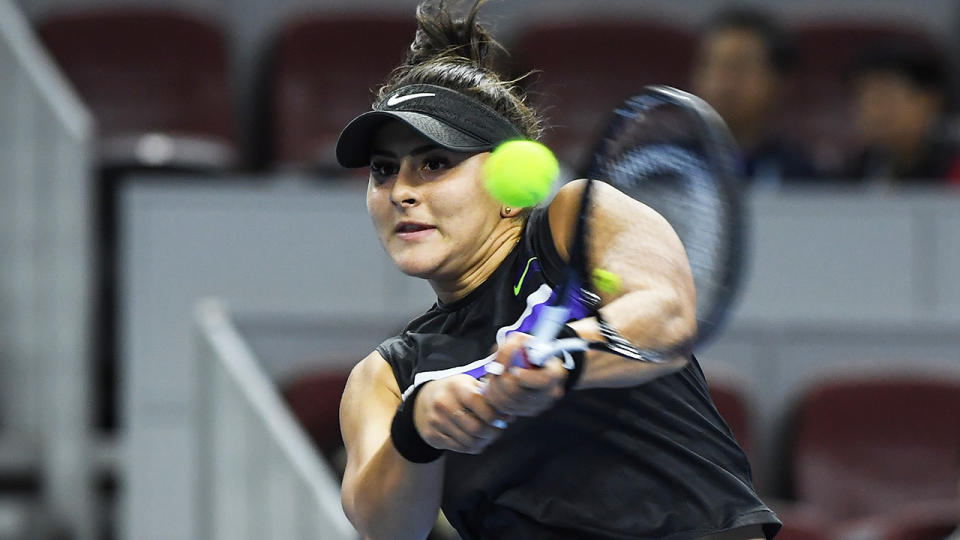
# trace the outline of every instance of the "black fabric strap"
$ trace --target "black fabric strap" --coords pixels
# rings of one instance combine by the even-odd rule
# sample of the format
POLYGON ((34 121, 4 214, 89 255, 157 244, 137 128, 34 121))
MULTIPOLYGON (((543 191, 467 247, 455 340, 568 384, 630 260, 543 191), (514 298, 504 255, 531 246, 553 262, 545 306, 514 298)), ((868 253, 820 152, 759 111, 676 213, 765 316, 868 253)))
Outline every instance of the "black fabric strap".
POLYGON ((391 430, 391 440, 398 453, 409 461, 416 463, 428 463, 439 459, 443 454, 443 450, 432 447, 422 438, 415 426, 413 418, 415 400, 419 393, 428 382, 416 387, 411 393, 399 406, 392 421, 391 430))
MULTIPOLYGON (((564 384, 564 390, 566 394, 571 391, 582 376, 586 361, 585 351, 566 351, 571 356, 573 363, 573 367, 568 370, 568 375, 564 384)), ((571 338, 575 338, 579 337, 575 330, 568 325, 564 325, 558 334, 556 339, 571 338)))

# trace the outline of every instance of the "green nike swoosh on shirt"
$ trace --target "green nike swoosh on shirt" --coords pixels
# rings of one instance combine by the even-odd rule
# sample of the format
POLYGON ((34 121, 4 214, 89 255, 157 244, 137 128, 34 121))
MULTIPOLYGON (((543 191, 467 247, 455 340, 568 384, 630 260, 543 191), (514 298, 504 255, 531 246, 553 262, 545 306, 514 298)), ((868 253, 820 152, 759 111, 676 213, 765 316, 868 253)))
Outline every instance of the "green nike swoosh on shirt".
POLYGON ((513 291, 516 297, 519 293, 521 288, 524 280, 526 276, 532 262, 538 258, 536 257, 531 257, 527 262, 524 270, 517 284, 514 286, 513 291))

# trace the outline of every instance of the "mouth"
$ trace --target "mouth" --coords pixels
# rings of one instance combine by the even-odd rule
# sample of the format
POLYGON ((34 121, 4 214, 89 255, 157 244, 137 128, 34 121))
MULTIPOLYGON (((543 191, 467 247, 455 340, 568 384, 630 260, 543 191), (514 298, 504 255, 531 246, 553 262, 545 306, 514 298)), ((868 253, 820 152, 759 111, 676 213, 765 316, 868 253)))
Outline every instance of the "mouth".
POLYGON ((395 233, 402 238, 411 239, 423 236, 436 229, 437 227, 423 223, 410 221, 405 221, 397 224, 394 230, 395 233))

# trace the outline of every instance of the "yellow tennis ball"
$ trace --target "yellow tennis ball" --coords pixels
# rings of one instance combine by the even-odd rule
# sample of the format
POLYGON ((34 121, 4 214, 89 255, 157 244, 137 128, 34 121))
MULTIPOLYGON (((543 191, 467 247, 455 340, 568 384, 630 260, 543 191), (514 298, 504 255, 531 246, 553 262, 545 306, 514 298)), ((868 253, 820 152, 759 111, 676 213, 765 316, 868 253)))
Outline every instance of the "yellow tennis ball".
POLYGON ((592 281, 594 286, 598 291, 610 294, 616 294, 620 289, 622 285, 622 281, 618 275, 607 270, 597 268, 592 271, 592 281))
POLYGON ((546 198, 550 193, 559 174, 559 164, 552 151, 542 144, 531 140, 512 140, 501 144, 490 155, 484 165, 484 178, 485 186, 494 198, 506 205, 518 208, 534 206, 546 198))

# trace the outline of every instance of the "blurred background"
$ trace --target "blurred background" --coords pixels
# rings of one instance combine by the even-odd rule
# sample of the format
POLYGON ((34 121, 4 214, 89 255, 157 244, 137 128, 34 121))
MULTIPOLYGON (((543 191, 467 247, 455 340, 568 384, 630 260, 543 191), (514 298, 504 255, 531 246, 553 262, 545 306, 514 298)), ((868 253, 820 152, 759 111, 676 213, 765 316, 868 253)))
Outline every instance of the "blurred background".
MULTIPOLYGON (((400 275, 381 252, 364 210, 365 175, 337 168, 332 149, 342 125, 370 105, 371 91, 400 60, 413 35, 415 0, 111 0, 0 0, 0 539, 79 539, 352 538, 339 506, 339 474, 343 462, 336 409, 349 367, 435 300, 428 286, 400 275)), ((516 74, 540 70, 524 83, 549 120, 545 141, 556 150, 570 179, 580 173, 613 106, 645 84, 668 83, 698 94, 718 109, 738 141, 751 227, 744 285, 725 331, 698 353, 718 406, 752 460, 755 484, 786 523, 782 539, 944 539, 960 522, 960 130, 957 113, 960 7, 953 0, 790 0, 738 3, 684 0, 499 0, 484 9, 488 25, 512 53, 503 69, 516 74)))

